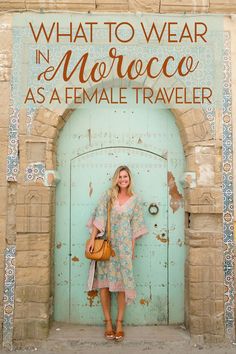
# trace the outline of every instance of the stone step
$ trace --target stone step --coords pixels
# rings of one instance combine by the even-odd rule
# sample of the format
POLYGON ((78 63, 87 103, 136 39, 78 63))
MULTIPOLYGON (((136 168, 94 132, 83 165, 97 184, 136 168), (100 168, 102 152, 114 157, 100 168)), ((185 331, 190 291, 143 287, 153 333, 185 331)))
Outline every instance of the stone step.
MULTIPOLYGON (((77 348, 83 349, 90 348, 92 351, 93 347, 97 349, 106 347, 107 348, 114 346, 114 341, 107 341, 104 337, 104 328, 100 326, 88 326, 60 323, 54 323, 47 340, 43 343, 41 349, 46 348, 51 351, 75 350, 77 348)), ((165 346, 165 343, 189 344, 190 340, 189 334, 183 326, 125 326, 125 340, 117 345, 128 347, 146 348, 161 348, 165 346)))

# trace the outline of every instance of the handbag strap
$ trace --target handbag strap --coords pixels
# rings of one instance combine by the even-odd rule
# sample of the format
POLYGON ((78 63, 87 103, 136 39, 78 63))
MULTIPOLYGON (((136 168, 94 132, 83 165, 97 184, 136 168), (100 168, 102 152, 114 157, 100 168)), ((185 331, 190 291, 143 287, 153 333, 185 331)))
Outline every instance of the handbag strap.
POLYGON ((107 207, 107 241, 110 242, 111 228, 110 218, 111 210, 111 200, 109 199, 107 207))

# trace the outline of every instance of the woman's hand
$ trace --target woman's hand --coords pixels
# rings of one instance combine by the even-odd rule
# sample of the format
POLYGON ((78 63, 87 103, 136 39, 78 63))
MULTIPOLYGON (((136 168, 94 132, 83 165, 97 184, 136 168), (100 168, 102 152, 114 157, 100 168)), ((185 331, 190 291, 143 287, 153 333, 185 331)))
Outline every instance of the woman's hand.
POLYGON ((90 240, 89 241, 86 248, 87 252, 88 252, 92 253, 94 249, 94 241, 99 231, 96 227, 94 224, 90 240))
POLYGON ((94 239, 90 239, 87 245, 87 252, 88 252, 92 253, 94 248, 94 239))
POLYGON ((134 261, 135 255, 135 241, 133 238, 132 243, 132 258, 134 261))

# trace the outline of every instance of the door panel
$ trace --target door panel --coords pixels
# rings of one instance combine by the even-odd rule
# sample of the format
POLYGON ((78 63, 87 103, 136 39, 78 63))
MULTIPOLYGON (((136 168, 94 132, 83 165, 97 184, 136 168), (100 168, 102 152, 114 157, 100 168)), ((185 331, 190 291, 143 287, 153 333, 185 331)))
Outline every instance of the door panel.
MULTIPOLYGON (((149 235, 138 240, 136 245, 137 257, 134 261, 135 273, 138 295, 135 304, 127 307, 126 322, 140 324, 181 323, 184 319, 184 261, 185 257, 184 236, 184 212, 182 202, 176 211, 171 208, 170 186, 166 185, 167 171, 172 173, 178 194, 183 196, 183 188, 182 181, 185 163, 183 150, 175 120, 171 112, 165 109, 148 108, 144 105, 129 105, 129 107, 113 106, 95 106, 88 104, 73 112, 63 129, 58 140, 57 157, 59 181, 56 190, 56 228, 54 261, 55 273, 54 320, 81 323, 101 323, 102 313, 99 298, 95 292, 88 294, 86 290, 87 276, 89 261, 84 258, 84 243, 88 233, 85 225, 102 192, 109 188, 111 175, 119 164, 127 164, 133 172, 135 179, 135 190, 143 199, 145 216, 149 229, 149 235), (149 214, 148 207, 151 202, 158 203, 159 212, 155 217, 149 214)), ((115 316, 115 305, 112 310, 115 316)))
MULTIPOLYGON (((102 314, 100 310, 101 305, 98 296, 93 292, 94 299, 87 295, 86 287, 89 261, 84 256, 84 245, 88 235, 85 223, 97 203, 98 198, 110 185, 111 178, 116 168, 122 164, 127 164, 133 173, 135 184, 135 192, 142 197, 146 223, 150 233, 136 241, 136 256, 134 263, 134 274, 137 286, 137 298, 134 304, 127 307, 126 324, 151 324, 166 323, 167 319, 167 269, 165 265, 167 257, 167 244, 163 244, 156 239, 159 231, 167 229, 167 205, 158 201, 167 199, 166 174, 167 176, 166 160, 162 157, 138 149, 126 148, 108 148, 86 154, 81 157, 79 156, 71 161, 71 248, 72 260, 71 264, 70 321, 75 322, 93 324, 102 322, 102 314), (154 202, 160 205, 160 213, 154 216, 148 212, 149 205, 154 202), (158 309, 158 305, 161 301, 163 310, 158 309), (153 273, 152 269, 159 269, 158 273, 153 273)), ((116 304, 113 300, 113 313, 115 311, 116 304)))

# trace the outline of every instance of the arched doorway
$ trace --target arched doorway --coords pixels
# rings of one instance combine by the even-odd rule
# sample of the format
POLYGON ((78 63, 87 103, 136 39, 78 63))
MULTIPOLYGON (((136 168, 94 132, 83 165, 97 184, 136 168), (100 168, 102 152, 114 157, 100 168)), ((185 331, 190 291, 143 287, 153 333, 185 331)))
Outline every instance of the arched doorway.
POLYGON ((54 316, 56 320, 78 323, 99 324, 102 320, 101 306, 96 292, 86 293, 86 279, 89 262, 84 257, 84 244, 88 234, 85 224, 100 195, 109 185, 109 181, 116 167, 121 164, 129 165, 134 175, 136 191, 142 198, 146 221, 149 229, 149 235, 137 241, 137 250, 134 264, 138 295, 135 303, 127 308, 126 324, 163 324, 183 322, 184 318, 184 216, 181 180, 184 170, 184 154, 175 120, 170 110, 160 109, 148 109, 144 105, 124 107, 102 106, 97 107, 90 104, 74 111, 61 133, 58 142, 58 172, 61 180, 57 187, 56 208, 55 276, 55 301, 54 316), (154 216, 147 211, 151 203, 157 204, 160 212, 154 216))

